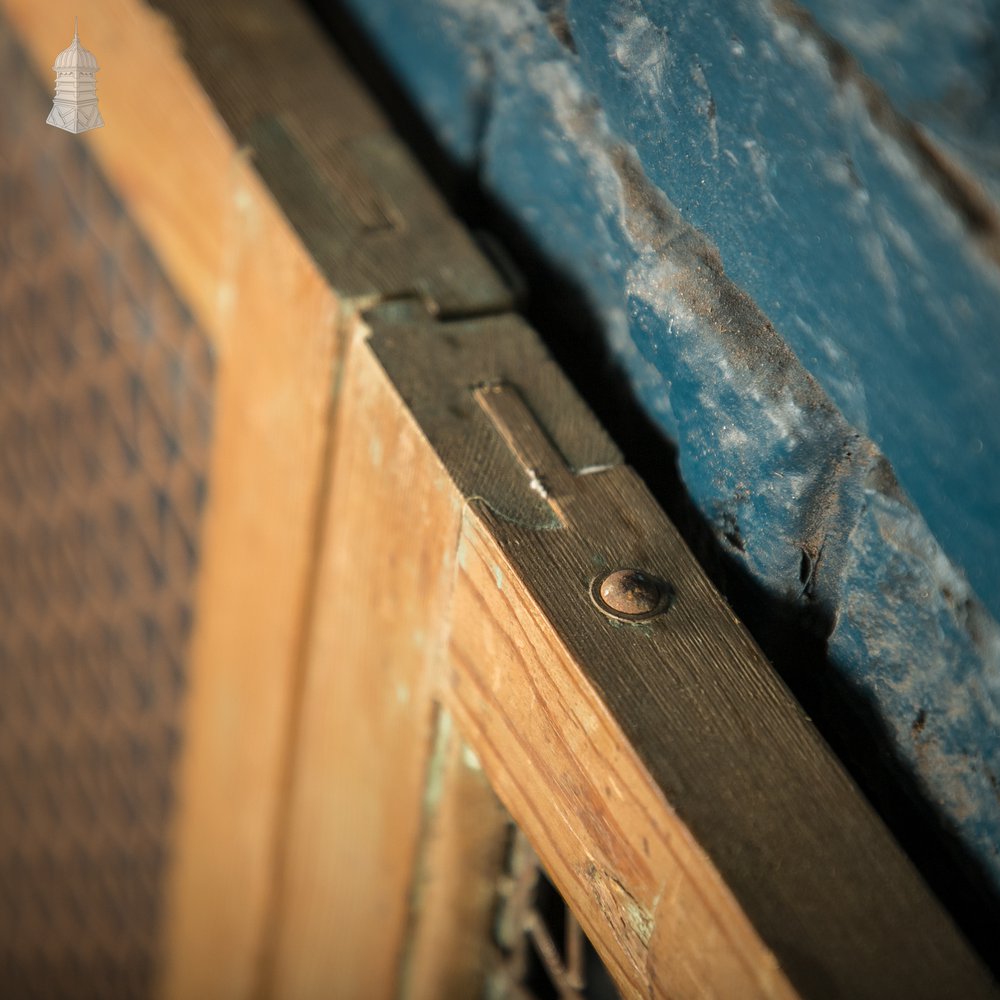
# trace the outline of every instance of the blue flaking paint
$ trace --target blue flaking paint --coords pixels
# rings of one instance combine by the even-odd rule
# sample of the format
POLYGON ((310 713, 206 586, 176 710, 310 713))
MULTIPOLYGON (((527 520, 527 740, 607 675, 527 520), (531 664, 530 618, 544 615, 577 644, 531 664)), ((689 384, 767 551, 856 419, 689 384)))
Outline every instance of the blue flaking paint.
POLYGON ((881 0, 876 5, 869 0, 804 0, 803 4, 828 33, 847 48, 900 111, 929 132, 941 148, 965 166, 996 197, 1000 196, 1000 4, 995 0, 964 0, 960 3, 933 2, 915 3, 910 0, 881 0))
POLYGON ((836 78, 816 40, 763 3, 574 0, 564 10, 545 0, 352 1, 355 13, 380 45, 442 141, 520 221, 543 251, 586 290, 606 337, 651 417, 677 442, 683 482, 721 540, 771 594, 823 608, 831 623, 830 661, 870 704, 926 795, 1000 884, 1000 632, 964 577, 966 573, 992 612, 1000 610, 1000 534, 995 529, 1000 491, 1000 422, 991 419, 1000 390, 1000 271, 971 242, 962 220, 923 178, 904 145, 873 122, 855 84, 836 78), (558 17, 566 16, 577 51, 558 41, 558 17))
POLYGON ((1000 388, 995 316, 1000 315, 1000 271, 978 258, 956 216, 913 171, 897 142, 874 129, 855 87, 836 83, 817 45, 794 27, 744 3, 710 15, 692 5, 668 15, 665 3, 582 1, 572 5, 573 28, 588 81, 597 92, 613 129, 634 145, 648 174, 692 224, 718 245, 730 277, 749 292, 852 423, 877 441, 944 548, 963 569, 994 614, 1000 613, 1000 533, 994 529, 1000 493, 1000 422, 993 419, 1000 388), (646 48, 660 38, 664 59, 652 68, 646 48))

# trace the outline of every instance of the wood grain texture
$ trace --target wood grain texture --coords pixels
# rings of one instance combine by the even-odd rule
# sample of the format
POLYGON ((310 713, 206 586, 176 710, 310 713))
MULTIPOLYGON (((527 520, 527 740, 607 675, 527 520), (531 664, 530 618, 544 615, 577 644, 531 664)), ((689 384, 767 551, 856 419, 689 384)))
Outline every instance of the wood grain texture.
POLYGON ((284 767, 313 554, 316 509, 325 454, 336 345, 337 300, 248 169, 232 200, 231 259, 224 292, 228 305, 218 377, 217 418, 191 668, 173 875, 167 910, 164 992, 169 997, 242 997, 248 994, 258 959, 271 891, 284 767))
POLYGON ((398 995, 409 1000, 429 1000, 486 996, 487 972, 496 968, 494 924, 497 918, 498 885, 502 876, 511 833, 509 818, 486 779, 480 763, 460 735, 447 708, 439 710, 437 732, 425 793, 423 834, 411 892, 411 924, 398 995))
MULTIPOLYGON (((997 146, 996 109, 981 102, 997 60, 997 20, 962 6, 818 0, 734 4, 723 0, 578 0, 557 6, 489 0, 344 0, 436 139, 498 205, 510 224, 580 295, 596 345, 573 364, 590 385, 595 355, 606 352, 643 419, 632 425, 633 447, 653 476, 678 474, 718 557, 766 597, 739 597, 815 714, 840 747, 859 746, 851 766, 967 924, 1000 925, 1000 704, 975 692, 995 689, 1000 672, 1000 541, 996 513, 1000 484, 1000 367, 997 209, 949 161, 957 149, 902 119, 858 68, 862 61, 922 121, 946 92, 952 108, 937 124, 973 126, 963 151, 997 146), (815 666, 795 662, 793 631, 824 640, 815 666), (803 10, 810 9, 854 54, 818 29, 803 10), (977 873, 963 878, 954 845, 977 873), (919 43, 941 23, 932 52, 919 43)), ((532 291, 533 314, 549 316, 567 358, 575 355, 563 287, 542 280, 532 291)), ((996 179, 996 158, 979 162, 979 180, 996 179)), ((985 931, 979 945, 997 957, 996 938, 985 931)))
POLYGON ((560 892, 564 895, 626 996, 792 997, 796 995, 701 851, 676 818, 582 671, 560 648, 559 640, 524 590, 516 569, 497 548, 488 527, 471 512, 462 538, 461 569, 453 611, 455 622, 470 623, 454 630, 451 647, 455 673, 449 703, 503 801, 531 841, 560 892), (660 902, 680 917, 656 954, 649 950, 660 902), (651 994, 651 966, 658 960, 674 968, 651 994))
MULTIPOLYGON (((107 126, 84 139, 215 348, 217 367, 214 435, 191 654, 178 817, 164 925, 163 993, 168 996, 221 998, 247 995, 259 961, 275 858, 274 835, 308 574, 315 505, 325 448, 338 300, 228 131, 180 53, 171 24, 136 0, 109 0, 88 6, 81 31, 102 65, 98 92, 107 126)), ((66 44, 77 9, 64 3, 39 5, 5 0, 3 9, 34 58, 42 80, 50 81, 52 57, 66 44)))
POLYGON ((528 834, 617 976, 638 996, 652 983, 661 995, 789 995, 788 980, 807 997, 942 996, 958 987, 964 996, 995 996, 990 978, 699 567, 633 472, 621 465, 573 478, 573 496, 557 500, 569 519, 565 528, 510 516, 519 509, 507 468, 492 458, 487 437, 528 442, 507 455, 519 467, 522 496, 542 499, 537 480, 559 481, 517 460, 551 463, 600 429, 583 408, 574 428, 535 427, 552 389, 536 396, 545 355, 531 331, 513 316, 471 322, 379 329, 371 343, 415 417, 474 506, 465 523, 452 616, 453 710, 506 805, 528 834), (642 568, 668 581, 675 593, 668 613, 639 625, 624 625, 600 614, 589 599, 590 583, 599 572, 619 566, 642 568), (505 408, 498 428, 474 398, 481 383, 515 385, 524 404, 505 408), (490 470, 499 468, 506 493, 495 494, 490 470))
MULTIPOLYGON (((506 290, 394 138, 373 105, 297 7, 285 3, 161 4, 162 15, 137 0, 108 0, 87 9, 81 31, 103 66, 98 90, 107 127, 85 139, 215 346, 218 362, 216 425, 193 652, 176 840, 164 933, 163 993, 179 997, 247 997, 258 982, 281 855, 277 841, 303 638, 312 580, 317 504, 325 467, 337 313, 343 296, 375 297, 416 291, 456 311, 505 303, 506 290), (435 227, 443 239, 424 240, 426 228, 435 227), (277 208, 262 175, 282 201, 277 208), (214 81, 207 88, 191 66, 214 81)), ((48 82, 53 55, 65 46, 76 10, 61 2, 45 6, 5 0, 4 9, 48 82)))
POLYGON ((238 142, 249 147, 258 171, 281 202, 288 219, 332 285, 345 297, 375 299, 401 293, 423 296, 443 313, 477 312, 511 305, 511 294, 464 229, 446 209, 442 199, 316 25, 298 4, 282 0, 224 0, 208 4, 195 0, 156 0, 156 5, 168 15, 192 69, 238 142))
MULTIPOLYGON (((91 43, 103 58, 123 53, 101 96, 108 128, 94 135, 94 149, 218 347, 217 419, 173 880, 170 886, 163 991, 167 997, 389 997, 418 969, 446 969, 447 884, 415 934, 415 884, 436 855, 427 831, 448 830, 448 811, 428 817, 427 793, 442 699, 629 996, 994 996, 985 973, 717 594, 529 328, 512 316, 442 325, 390 304, 377 312, 372 338, 352 317, 359 308, 406 294, 445 314, 505 305, 506 292, 363 99, 337 89, 353 86, 295 9, 272 3, 168 4, 177 35, 136 0, 94 6, 91 43), (605 619, 588 599, 593 575, 620 564, 662 575, 676 590, 669 613, 639 626, 605 619), (198 84, 177 51, 179 38, 202 83, 198 84), (169 96, 162 123, 148 111, 169 96), (257 167, 236 150, 247 142, 257 167), (150 74, 171 86, 146 88, 150 74)), ((50 28, 69 6, 1 0, 43 69, 59 46, 50 28)))
POLYGON ((411 890, 421 835, 435 712, 433 699, 442 671, 461 504, 451 482, 367 346, 361 324, 351 342, 339 394, 329 494, 305 670, 286 827, 286 850, 276 900, 273 950, 260 988, 265 995, 292 999, 328 997, 388 998, 398 991, 410 916, 411 890))

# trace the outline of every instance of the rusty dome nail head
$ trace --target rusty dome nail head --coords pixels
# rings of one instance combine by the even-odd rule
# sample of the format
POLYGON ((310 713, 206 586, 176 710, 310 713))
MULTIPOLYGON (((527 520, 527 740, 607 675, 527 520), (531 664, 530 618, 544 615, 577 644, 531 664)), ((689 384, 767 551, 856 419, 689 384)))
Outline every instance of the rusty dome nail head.
POLYGON ((671 589, 667 583, 650 574, 636 568, 622 568, 609 571, 595 578, 591 585, 591 597, 598 609, 609 616, 625 621, 642 621, 653 617, 665 611, 670 603, 671 589))

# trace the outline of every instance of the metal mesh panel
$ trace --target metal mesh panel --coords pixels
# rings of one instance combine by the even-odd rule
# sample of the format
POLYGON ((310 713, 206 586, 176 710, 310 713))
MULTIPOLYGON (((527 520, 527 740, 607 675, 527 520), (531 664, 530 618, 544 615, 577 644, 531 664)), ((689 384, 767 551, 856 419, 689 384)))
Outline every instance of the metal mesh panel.
POLYGON ((213 369, 211 347, 169 285, 150 250, 87 154, 87 138, 47 127, 49 96, 0 18, 0 366, 0 995, 7 997, 138 997, 148 994, 152 981, 165 845, 197 552, 198 519, 203 505, 213 369))
POLYGON ((505 873, 499 884, 499 905, 495 933, 498 949, 495 967, 488 978, 487 993, 490 1000, 615 1000, 619 995, 609 974, 569 908, 549 880, 526 836, 512 822, 510 847, 505 873))

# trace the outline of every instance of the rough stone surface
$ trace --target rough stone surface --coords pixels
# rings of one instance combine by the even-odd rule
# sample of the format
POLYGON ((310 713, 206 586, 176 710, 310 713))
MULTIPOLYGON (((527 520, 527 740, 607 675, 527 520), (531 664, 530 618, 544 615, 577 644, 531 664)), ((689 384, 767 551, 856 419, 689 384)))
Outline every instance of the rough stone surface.
POLYGON ((881 0, 876 5, 869 0, 804 0, 803 4, 825 31, 848 49, 899 110, 927 131, 944 151, 953 156, 996 198, 1000 195, 1000 5, 994 0, 964 0, 960 3, 946 3, 935 0, 881 0))

